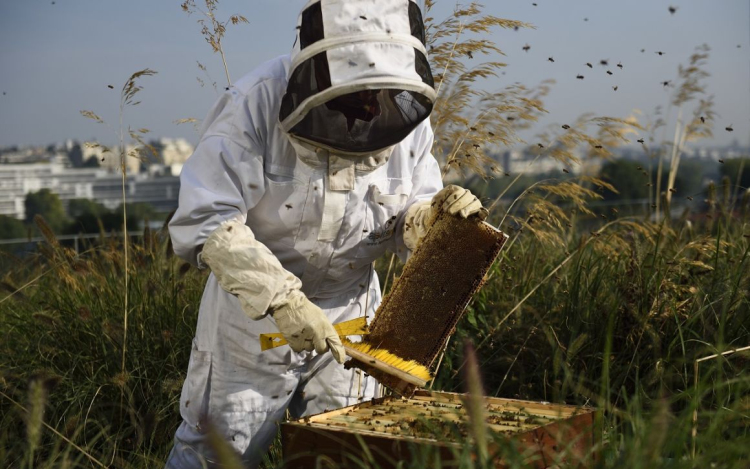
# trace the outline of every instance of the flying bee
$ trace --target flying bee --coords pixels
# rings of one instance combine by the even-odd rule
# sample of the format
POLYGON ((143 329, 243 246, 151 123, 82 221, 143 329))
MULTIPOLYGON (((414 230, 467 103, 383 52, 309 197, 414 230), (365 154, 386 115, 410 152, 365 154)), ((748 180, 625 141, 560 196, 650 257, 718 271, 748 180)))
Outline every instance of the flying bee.
POLYGON ((108 85, 106 86, 110 89, 114 89, 114 86, 112 85, 108 85))
POLYGON ((567 174, 569 174, 569 170, 565 168, 563 168, 562 171, 567 174))
POLYGON ((661 83, 664 87, 668 87, 670 85, 671 81, 668 80, 666 81, 661 82, 661 83))
POLYGON ((553 57, 549 57, 548 60, 549 61, 554 63, 555 61, 553 57))
POLYGON ((603 66, 608 66, 608 59, 604 59, 599 61, 599 64, 603 66))
POLYGON ((719 159, 718 161, 720 164, 724 164, 724 160, 723 159, 719 159))
POLYGON ((595 148, 597 149, 601 149, 604 147, 601 145, 596 145, 595 148))
POLYGON ((561 126, 563 127, 562 128, 566 130, 570 129, 570 126, 566 124, 561 126))
POLYGON ((644 139, 642 138, 640 139, 638 139, 637 142, 642 144, 644 143, 644 139))
POLYGON ((656 51, 655 53, 659 55, 660 56, 666 55, 665 54, 665 52, 661 51, 656 51))
POLYGON ((583 80, 584 78, 584 76, 582 75, 577 75, 576 78, 580 80, 583 80))
POLYGON ((621 62, 618 62, 617 67, 621 69, 623 69, 623 64, 622 66, 621 62))
POLYGON ((537 144, 539 148, 544 148, 544 145, 540 143, 537 144))
POLYGON ((593 68, 593 65, 592 64, 587 62, 586 64, 589 68, 593 68))
POLYGON ((671 188, 670 187, 669 192, 674 193, 676 193, 677 192, 675 188, 671 188))
POLYGON ((611 76, 612 74, 613 76, 613 72, 609 70, 608 69, 606 73, 611 76))
POLYGON ((734 130, 732 125, 729 126, 724 129, 729 132, 732 132, 734 130))
POLYGON ((527 44, 525 44, 525 45, 522 49, 526 52, 528 52, 530 50, 531 46, 527 44))
POLYGON ((673 6, 669 6, 668 9, 669 13, 673 15, 675 14, 678 8, 673 6))
POLYGON ((702 123, 705 123, 705 119, 702 115, 700 118, 700 119, 702 123))
POLYGON ((291 209, 294 207, 290 204, 286 204, 285 206, 287 209, 291 209))
POLYGON ((690 201, 693 201, 693 197, 691 196, 687 196, 686 199, 690 201))
POLYGON ((468 59, 473 59, 473 54, 471 50, 470 50, 468 51, 467 52, 467 56, 470 58, 468 59))
POLYGON ((614 87, 613 85, 613 90, 616 91, 617 91, 619 87, 620 86, 616 85, 614 87))

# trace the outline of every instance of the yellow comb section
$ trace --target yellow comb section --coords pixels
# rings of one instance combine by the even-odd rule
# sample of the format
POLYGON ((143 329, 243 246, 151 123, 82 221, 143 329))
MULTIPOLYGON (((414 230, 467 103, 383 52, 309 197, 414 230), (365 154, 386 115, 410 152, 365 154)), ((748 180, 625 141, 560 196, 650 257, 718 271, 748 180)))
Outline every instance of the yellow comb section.
MULTIPOLYGON (((348 349, 353 349, 386 365, 397 369, 409 375, 416 377, 425 382, 431 380, 432 376, 428 368, 418 362, 401 358, 385 349, 378 349, 364 342, 356 343, 347 340, 343 340, 344 347, 348 349)), ((375 365, 375 363, 369 362, 365 359, 364 364, 375 365)), ((354 357, 361 361, 361 357, 354 357)), ((387 372, 386 368, 382 370, 387 372)))
MULTIPOLYGON (((339 336, 362 335, 367 334, 367 324, 365 316, 351 320, 342 322, 334 325, 334 328, 337 332, 339 336)), ((286 340, 281 333, 269 333, 267 334, 261 334, 260 337, 261 351, 265 351, 274 348, 287 344, 286 340)))

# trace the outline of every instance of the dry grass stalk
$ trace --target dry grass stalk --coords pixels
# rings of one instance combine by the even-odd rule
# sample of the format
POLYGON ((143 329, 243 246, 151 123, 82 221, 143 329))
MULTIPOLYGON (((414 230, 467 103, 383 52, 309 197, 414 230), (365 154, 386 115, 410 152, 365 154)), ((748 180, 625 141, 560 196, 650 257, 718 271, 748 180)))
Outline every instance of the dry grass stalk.
MULTIPOLYGON (((231 86, 231 80, 228 69, 225 53, 222 45, 222 41, 226 32, 226 28, 229 24, 236 25, 242 23, 250 23, 243 15, 231 15, 228 20, 222 22, 216 18, 216 11, 218 7, 218 0, 204 0, 205 9, 202 9, 196 5, 195 0, 186 0, 181 5, 182 10, 190 15, 197 12, 205 17, 197 21, 201 26, 201 33, 214 52, 220 54, 224 68, 227 81, 227 86, 231 86)), ((205 72, 205 68, 199 63, 199 67, 205 72)))

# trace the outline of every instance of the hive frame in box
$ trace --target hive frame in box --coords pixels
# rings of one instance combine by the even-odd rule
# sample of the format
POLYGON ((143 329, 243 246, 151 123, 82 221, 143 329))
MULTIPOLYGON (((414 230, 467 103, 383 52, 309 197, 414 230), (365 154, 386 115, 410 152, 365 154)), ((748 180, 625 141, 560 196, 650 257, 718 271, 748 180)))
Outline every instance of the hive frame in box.
MULTIPOLYGON (((466 395, 437 392, 417 391, 411 399, 392 397, 379 399, 282 424, 281 429, 285 468, 296 469, 315 467, 316 461, 322 458, 346 468, 356 460, 373 462, 383 469, 394 467, 401 461, 408 461, 416 454, 430 452, 444 463, 456 462, 464 446, 459 442, 423 436, 405 434, 415 427, 420 418, 427 420, 434 409, 445 409, 446 421, 459 421, 457 417, 447 413, 456 411, 462 419, 466 415, 461 412, 466 395), (411 423, 395 427, 389 423, 396 419, 411 423)), ((514 423, 493 423, 492 414, 488 414, 488 425, 500 442, 511 444, 521 453, 528 467, 543 469, 553 464, 565 463, 567 467, 587 467, 598 459, 599 437, 600 432, 596 430, 597 412, 591 408, 487 397, 487 407, 503 414, 524 413, 523 421, 517 421, 518 431, 501 430, 505 428, 514 429, 514 423), (529 416, 538 420, 530 423, 529 416)), ((494 457, 496 469, 505 468, 506 461, 494 457)), ((491 455, 499 452, 501 448, 495 443, 490 445, 491 455)))

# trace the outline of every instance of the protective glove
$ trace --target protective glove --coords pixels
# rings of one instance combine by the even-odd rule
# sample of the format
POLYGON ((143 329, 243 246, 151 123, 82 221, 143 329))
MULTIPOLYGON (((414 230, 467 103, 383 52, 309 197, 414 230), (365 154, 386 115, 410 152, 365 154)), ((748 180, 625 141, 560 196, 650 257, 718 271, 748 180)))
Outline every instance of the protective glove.
POLYGON ((274 254, 262 243, 256 239, 252 231, 242 220, 234 219, 224 222, 209 236, 199 255, 199 264, 205 263, 212 271, 222 289, 237 297, 244 312, 254 320, 263 319, 270 310, 275 318, 277 327, 295 352, 315 350, 322 354, 330 349, 336 360, 341 364, 345 359, 345 352, 342 344, 330 321, 318 306, 314 305, 300 290, 301 281, 283 267, 274 254))
POLYGON ((331 322, 319 307, 312 303, 302 292, 295 290, 289 295, 288 300, 272 311, 277 327, 289 344, 293 351, 298 352, 315 350, 318 354, 326 353, 329 349, 337 362, 343 363, 346 357, 344 348, 340 339, 331 322))
POLYGON ((467 189, 454 185, 448 185, 434 196, 430 205, 431 209, 431 218, 436 217, 438 212, 443 211, 449 214, 466 218, 476 213, 481 220, 485 220, 488 215, 488 210, 483 207, 481 201, 467 189))
POLYGON ((407 210, 403 239, 407 248, 413 251, 432 225, 440 212, 444 211, 452 215, 466 218, 475 214, 482 220, 486 219, 489 213, 487 209, 483 207, 479 199, 468 190, 455 185, 448 185, 440 191, 428 202, 416 203, 407 210))

